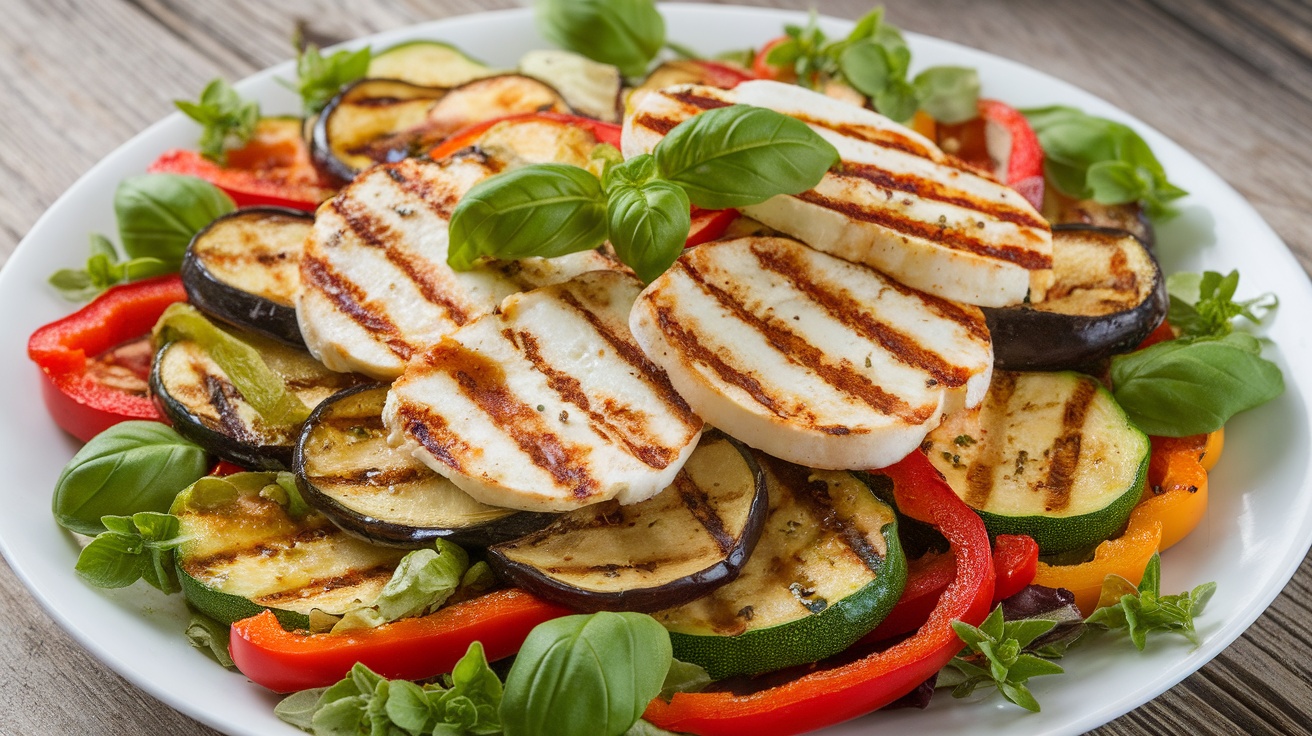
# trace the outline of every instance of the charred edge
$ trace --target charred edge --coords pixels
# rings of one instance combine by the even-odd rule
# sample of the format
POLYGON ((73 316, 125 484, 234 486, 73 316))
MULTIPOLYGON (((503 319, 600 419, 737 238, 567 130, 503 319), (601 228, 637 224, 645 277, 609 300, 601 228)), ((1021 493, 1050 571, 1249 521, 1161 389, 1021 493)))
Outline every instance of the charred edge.
POLYGON ((343 588, 351 588, 365 583, 390 579, 396 569, 394 565, 383 564, 364 570, 354 569, 341 576, 315 579, 303 586, 266 595, 254 600, 259 604, 272 605, 293 601, 343 588))
POLYGON ((201 367, 196 368, 204 373, 204 383, 208 397, 208 402, 217 414, 219 424, 224 434, 248 445, 259 445, 261 440, 241 419, 232 402, 243 400, 235 387, 230 382, 206 372, 201 367))
POLYGON ((357 236, 371 246, 383 250, 388 261, 401 270, 427 301, 442 308, 450 319, 458 326, 465 324, 469 319, 468 313, 447 294, 443 284, 434 278, 432 263, 399 246, 402 237, 386 224, 376 218, 364 207, 344 204, 347 198, 338 197, 333 200, 333 207, 357 236))
POLYGON ((394 354, 406 361, 414 354, 414 348, 400 337, 398 328, 386 317, 371 310, 365 305, 366 296, 358 286, 341 275, 325 262, 315 257, 305 257, 301 264, 301 273, 307 284, 315 287, 327 297, 337 309, 372 334, 394 354))
POLYGON ((660 116, 650 113, 643 113, 634 118, 633 125, 651 130, 663 136, 667 134, 682 121, 670 117, 660 116))
POLYGON ((869 222, 909 236, 915 237, 953 249, 963 251, 1014 264, 1028 270, 1045 270, 1051 268, 1051 257, 1028 249, 1006 245, 991 245, 980 240, 965 236, 959 230, 946 228, 897 215, 889 210, 863 207, 850 202, 835 199, 811 190, 795 196, 803 201, 841 213, 853 219, 869 222))
POLYGON ((698 338, 684 329, 673 316, 669 308, 653 304, 658 324, 662 331, 683 355, 710 368, 724 382, 736 386, 753 398, 756 402, 776 416, 785 417, 784 410, 773 397, 766 393, 760 382, 732 367, 719 356, 702 345, 698 338))
MULTIPOLYGON (((403 192, 422 202, 437 216, 445 221, 449 221, 460 197, 448 187, 440 186, 425 176, 422 171, 416 171, 414 177, 392 177, 394 181, 403 192)), ((406 163, 412 168, 416 168, 421 165, 417 162, 409 159, 406 163)), ((430 167, 439 167, 439 164, 426 164, 430 167)))
POLYGON ((723 556, 727 555, 737 543, 737 539, 727 530, 724 522, 710 502, 707 492, 698 486, 686 472, 680 471, 676 476, 674 485, 683 504, 704 528, 715 543, 723 556))
POLYGON ((1001 203, 987 201, 962 191, 949 188, 937 181, 908 174, 895 173, 867 163, 843 162, 841 174, 862 179, 883 188, 911 194, 924 199, 953 205, 994 217, 999 220, 1034 229, 1049 230, 1049 224, 1029 211, 1001 203))
POLYGON ((766 461, 775 476, 792 492, 792 496, 800 502, 824 530, 839 537, 864 564, 872 572, 879 573, 882 568, 884 559, 856 527, 834 507, 827 482, 809 477, 809 469, 771 458, 766 461))
MULTIPOLYGON (((273 557, 285 550, 324 539, 340 532, 324 518, 321 524, 312 528, 302 530, 293 535, 270 539, 266 538, 252 545, 227 549, 204 557, 196 557, 187 560, 181 565, 187 574, 202 581, 207 572, 218 565, 228 564, 244 557, 273 557)), ((225 516, 222 512, 210 514, 188 511, 188 517, 225 516)))
POLYGON ((658 389, 657 394, 664 399, 666 405, 674 410, 683 424, 689 427, 700 427, 703 423, 686 402, 674 389, 666 372, 650 360, 646 355, 633 341, 632 337, 620 334, 604 323, 597 314, 580 303, 574 294, 562 290, 558 298, 580 314, 588 323, 617 353, 628 364, 642 374, 649 383, 658 389))
POLYGON ((515 333, 507 328, 503 334, 509 342, 519 348, 526 358, 538 372, 547 378, 548 385, 565 401, 576 407, 588 417, 591 429, 604 440, 617 439, 629 454, 650 467, 656 469, 665 469, 677 454, 668 448, 661 447, 654 438, 641 433, 641 421, 637 422, 627 431, 609 420, 607 414, 594 410, 579 380, 573 376, 558 370, 542 357, 538 342, 534 335, 525 331, 515 333), (633 437, 634 432, 640 436, 633 437))
POLYGON ((432 472, 423 467, 406 467, 379 469, 375 468, 359 468, 344 472, 307 477, 315 486, 332 485, 347 485, 363 487, 384 488, 412 483, 432 477, 432 472))
POLYGON ((965 385, 970 377, 970 372, 947 361, 943 357, 921 345, 914 337, 876 319, 855 300, 835 291, 825 289, 809 278, 807 265, 793 253, 770 251, 753 245, 752 250, 762 268, 783 276, 797 289, 823 308, 835 320, 881 346, 884 350, 903 363, 928 373, 939 383, 947 387, 954 388, 965 385))
POLYGON ((428 354, 429 361, 451 375, 467 398, 482 410, 494 424, 507 433, 536 466, 547 471, 559 485, 567 487, 575 499, 586 499, 598 493, 598 481, 590 474, 586 463, 587 449, 568 445, 547 427, 540 413, 514 395, 506 385, 504 373, 500 365, 459 345, 444 344, 428 354))
POLYGON ((666 93, 667 97, 678 101, 686 105, 698 108, 702 110, 708 110, 732 106, 734 103, 713 97, 704 95, 700 95, 690 91, 679 91, 681 92, 666 93))
MULTIPOLYGON (((788 361, 816 375, 834 389, 857 398, 883 415, 894 415, 916 424, 922 423, 931 417, 935 407, 914 407, 876 385, 866 376, 842 365, 835 365, 829 362, 824 352, 775 320, 769 320, 752 313, 733 295, 706 280, 704 275, 689 265, 687 259, 679 259, 675 264, 707 294, 741 321, 746 323, 758 332, 788 361)), ((812 424, 812 428, 833 435, 844 435, 852 432, 849 427, 830 425, 820 426, 812 424)))
POLYGON ((463 472, 459 456, 468 453, 470 448, 452 432, 444 418, 439 415, 411 405, 403 403, 398 410, 405 433, 411 437, 438 461, 458 472, 463 472))
POLYGON ((1016 377, 1013 373, 1000 371, 994 373, 993 380, 987 392, 986 404, 980 411, 980 415, 990 420, 982 429, 981 435, 988 438, 977 459, 968 466, 966 473, 966 490, 965 503, 972 508, 981 509, 987 505, 994 485, 994 470, 1002 461, 1001 455, 1005 441, 1005 430, 1008 419, 1007 408, 1015 391, 1016 377))
POLYGON ((1075 470, 1079 462, 1082 430, 1090 407, 1096 394, 1096 386, 1092 379, 1080 381, 1076 390, 1063 407, 1062 432, 1051 447, 1049 471, 1042 485, 1047 491, 1045 510, 1050 512, 1063 510, 1069 505, 1075 470))

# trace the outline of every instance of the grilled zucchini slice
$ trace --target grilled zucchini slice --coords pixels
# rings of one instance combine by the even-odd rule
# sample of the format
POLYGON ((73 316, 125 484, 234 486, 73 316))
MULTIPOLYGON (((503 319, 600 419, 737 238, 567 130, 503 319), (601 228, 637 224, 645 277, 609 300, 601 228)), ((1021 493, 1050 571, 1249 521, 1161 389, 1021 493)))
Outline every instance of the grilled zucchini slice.
MULTIPOLYGON (((175 340, 161 347, 156 354, 149 381, 156 403, 178 432, 218 456, 247 468, 266 470, 284 470, 292 468, 293 451, 301 431, 301 424, 275 424, 267 422, 250 405, 204 348, 190 340, 175 340)), ((360 375, 330 371, 307 353, 251 333, 239 333, 240 339, 256 347, 272 370, 283 377, 289 389, 309 407, 314 407, 331 395, 365 380, 360 375)))
POLYGON ((736 579, 755 546, 763 528, 767 500, 764 479, 759 466, 743 446, 721 433, 705 434, 672 485, 647 501, 623 507, 613 500, 562 514, 550 526, 526 537, 489 548, 489 563, 505 578, 539 596, 579 610, 654 611, 686 603, 736 579))
POLYGON ((343 391, 319 405, 306 423, 294 456, 297 481, 306 501, 343 528, 384 545, 422 545, 440 537, 461 545, 484 546, 524 535, 551 523, 555 515, 502 509, 480 503, 404 451, 389 446, 381 415, 389 386, 370 383, 343 391))
POLYGON ((293 302, 299 286, 299 263, 304 241, 312 229, 314 218, 310 213, 278 207, 242 208, 216 219, 194 237, 188 248, 181 267, 182 278, 190 303, 210 316, 236 326, 254 331, 295 347, 304 347, 293 302))
POLYGON ((366 77, 398 80, 421 86, 441 88, 452 88, 495 73, 489 66, 470 57, 453 45, 433 40, 416 40, 395 45, 374 55, 368 67, 366 77))
POLYGON ((997 371, 983 405, 977 410, 954 414, 926 438, 930 461, 943 473, 956 493, 981 516, 990 534, 1024 534, 1033 537, 1045 555, 1090 547, 1120 532, 1142 494, 1151 450, 1148 437, 1131 423, 1108 391, 1095 378, 1076 373, 1016 373, 997 371))
POLYGON ((813 662, 845 650, 879 624, 900 597, 906 580, 906 561, 898 539, 896 514, 861 478, 849 472, 813 470, 757 454, 766 482, 769 504, 763 535, 738 578, 700 599, 652 615, 669 630, 675 657, 704 666, 713 679, 755 674, 813 662))
POLYGON ((241 473, 220 478, 205 478, 180 493, 170 510, 180 521, 180 534, 188 540, 179 547, 176 562, 184 595, 199 611, 227 625, 270 608, 287 629, 309 629, 308 615, 315 608, 334 615, 374 602, 406 551, 371 544, 348 535, 313 510, 298 516, 292 514, 289 493, 277 484, 277 473, 241 473))
POLYGON ((1154 256, 1138 238, 1125 231, 1084 225, 1063 225, 1053 227, 1053 271, 1055 280, 1044 301, 1010 307, 983 309, 993 341, 996 367, 1007 370, 1058 370, 1078 368, 1134 348, 1164 320, 1169 304, 1164 278, 1154 256))

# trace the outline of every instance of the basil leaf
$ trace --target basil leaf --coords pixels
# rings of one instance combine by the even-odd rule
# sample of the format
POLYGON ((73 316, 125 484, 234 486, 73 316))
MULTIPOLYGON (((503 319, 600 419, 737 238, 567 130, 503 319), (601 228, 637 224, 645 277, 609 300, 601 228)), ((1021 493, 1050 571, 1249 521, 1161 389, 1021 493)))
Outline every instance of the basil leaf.
POLYGON ((665 45, 665 26, 663 18, 651 0, 536 0, 535 5, 539 30, 552 42, 596 61, 617 66, 626 77, 640 77, 646 74, 650 63, 665 45))
POLYGON ((1253 336, 1235 333, 1223 339, 1188 342, 1177 340, 1160 343, 1143 350, 1113 358, 1111 372, 1114 396, 1136 426, 1151 435, 1178 437, 1211 432, 1219 428, 1235 414, 1260 405, 1280 395, 1285 388, 1280 367, 1260 357, 1253 336))
POLYGON ((671 664, 658 697, 668 701, 676 693, 699 692, 713 681, 705 669, 699 665, 674 659, 671 664))
POLYGON ((124 179, 116 190, 114 202, 121 244, 129 258, 156 258, 174 271, 179 268, 187 247, 194 235, 218 217, 233 211, 236 206, 229 197, 214 185, 195 177, 167 174, 145 174, 124 179))
POLYGON ((963 123, 979 117, 978 104, 980 83, 977 71, 970 68, 951 66, 937 66, 925 69, 915 77, 913 84, 921 108, 938 122, 949 124, 963 123))
POLYGON ((902 122, 910 120, 914 115, 919 105, 914 88, 904 80, 899 79, 893 81, 874 98, 875 106, 880 113, 895 121, 902 122))
POLYGON ((96 436, 79 450, 64 468, 56 483, 52 503, 52 510, 59 524, 72 531, 95 536, 106 529, 100 519, 107 515, 126 516, 144 511, 165 512, 179 492, 207 473, 208 459, 205 450, 180 436, 171 428, 161 423, 148 421, 126 421, 112 426, 96 436))
POLYGON ((298 50, 296 67, 298 80, 293 84, 282 80, 284 85, 296 91, 301 97, 306 116, 317 114, 345 85, 365 77, 372 57, 371 49, 367 46, 354 51, 342 50, 326 57, 321 54, 319 48, 313 44, 304 44, 299 32, 292 40, 298 50))
POLYGON ((283 378, 269 367, 257 349, 218 327, 189 304, 175 303, 166 308, 153 329, 153 339, 157 348, 174 340, 190 340, 200 345, 222 370, 241 395, 264 420, 274 425, 290 425, 303 423, 311 411, 287 386, 283 378))
POLYGON ((888 56, 883 47, 868 38, 848 45, 841 55, 839 62, 844 78, 858 91, 870 97, 874 97, 883 92, 892 78, 892 71, 888 56))
POLYGON ((637 721, 652 698, 660 692, 672 659, 668 633, 652 618, 643 614, 602 612, 595 614, 560 618, 540 624, 529 634, 507 677, 500 713, 506 736, 530 736, 549 732, 557 736, 620 736, 637 721))
POLYGON ((689 199, 683 189, 671 182, 657 180, 638 186, 626 185, 618 186, 610 191, 608 203, 608 223, 609 239, 621 261, 632 268, 643 281, 649 283, 671 266, 681 253, 689 235, 691 224, 689 199))
POLYGON ((754 205, 779 194, 795 194, 811 189, 840 158, 836 149, 801 121, 771 110, 743 105, 735 105, 704 112, 679 124, 656 145, 654 155, 660 176, 681 186, 693 204, 705 209, 725 209, 754 205))
POLYGON ((70 301, 83 301, 93 298, 110 287, 121 283, 160 275, 178 270, 158 258, 141 257, 120 263, 118 251, 105 236, 93 233, 90 237, 90 254, 83 270, 61 269, 51 276, 48 282, 70 301))
POLYGON ((249 141, 254 134, 260 115, 259 103, 245 100, 221 78, 215 78, 204 88, 198 101, 173 100, 177 108, 202 126, 199 148, 201 155, 222 165, 226 162, 226 150, 240 147, 249 141))
POLYGON ((184 633, 190 645, 201 651, 225 668, 235 670, 235 666, 231 658, 229 649, 230 637, 230 627, 192 609, 189 623, 184 633))
POLYGON ((440 608, 461 584, 462 577, 469 565, 468 555, 461 547, 439 538, 434 549, 420 549, 409 553, 401 560, 392 576, 370 606, 348 611, 332 629, 334 633, 362 628, 369 628, 403 618, 422 615, 440 608))
POLYGON ((76 573, 89 583, 97 587, 110 588, 125 587, 141 579, 166 593, 180 592, 174 560, 173 550, 185 540, 179 536, 179 521, 171 515, 152 512, 140 512, 128 517, 105 517, 105 525, 114 527, 98 535, 80 554, 75 566, 76 573))
POLYGON ((448 263, 455 270, 470 270, 481 256, 514 259, 534 256, 553 257, 595 248, 606 239, 606 201, 599 180, 585 169, 561 164, 536 164, 513 170, 479 182, 460 200, 451 218, 448 263))
POLYGON ((309 732, 313 726, 313 715, 318 709, 318 703, 327 688, 317 688, 293 693, 282 700, 274 707, 274 714, 281 720, 309 732))

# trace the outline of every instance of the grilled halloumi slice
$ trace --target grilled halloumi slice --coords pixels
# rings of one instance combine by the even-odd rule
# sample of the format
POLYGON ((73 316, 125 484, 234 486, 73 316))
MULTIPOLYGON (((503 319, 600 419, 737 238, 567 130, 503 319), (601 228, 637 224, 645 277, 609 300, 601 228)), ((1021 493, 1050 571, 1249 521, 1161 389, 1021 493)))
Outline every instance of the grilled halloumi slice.
POLYGON ((741 210, 751 217, 833 255, 880 269, 908 286, 941 297, 983 306, 1003 306, 1041 300, 1051 280, 1051 231, 1046 221, 1019 193, 955 161, 922 136, 874 112, 794 85, 767 81, 750 81, 730 90, 685 85, 668 88, 644 97, 624 122, 623 147, 626 158, 651 150, 672 127, 705 110, 739 103, 772 109, 804 121, 838 149, 841 159, 814 189, 795 195, 781 195, 741 210))
POLYGON ((895 462, 914 449, 947 413, 982 402, 993 370, 991 344, 982 311, 907 288, 870 268, 830 256, 788 238, 750 237, 709 243, 689 249, 639 296, 629 320, 633 334, 648 356, 668 373, 672 384, 701 418, 748 444, 790 462, 826 469, 878 468, 895 462))
POLYGON ((584 166, 595 139, 579 129, 554 122, 494 126, 484 137, 487 149, 471 150, 439 162, 411 159, 379 165, 363 173, 318 211, 300 265, 301 288, 296 301, 298 323, 309 352, 333 370, 358 372, 389 381, 399 375, 408 360, 460 326, 494 310, 507 295, 564 280, 587 271, 616 267, 616 263, 597 252, 588 251, 551 259, 534 258, 490 263, 465 273, 447 267, 448 221, 460 197, 479 181, 511 166, 555 160, 584 166))
POLYGON ((565 511, 615 498, 624 505, 646 500, 671 484, 701 435, 702 422, 671 386, 666 374, 643 354, 628 330, 628 312, 642 285, 634 276, 613 271, 596 271, 561 283, 506 298, 497 313, 486 315, 458 329, 411 364, 393 386, 383 412, 392 445, 408 446, 419 459, 481 502, 500 507, 541 511, 565 511))

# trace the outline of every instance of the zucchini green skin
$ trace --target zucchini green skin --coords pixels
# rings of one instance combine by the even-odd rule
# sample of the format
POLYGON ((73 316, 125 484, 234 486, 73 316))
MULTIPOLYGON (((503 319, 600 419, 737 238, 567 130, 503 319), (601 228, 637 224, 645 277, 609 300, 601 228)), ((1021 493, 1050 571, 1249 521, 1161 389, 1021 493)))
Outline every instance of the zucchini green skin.
POLYGON ((189 302, 208 315, 224 322, 262 334, 290 346, 304 350, 305 346, 297 320, 295 307, 278 303, 225 282, 214 275, 196 253, 193 247, 216 227, 231 219, 269 216, 303 221, 312 226, 313 214, 284 207, 263 206, 244 208, 216 219, 195 235, 182 261, 181 274, 189 302))
POLYGON ((821 613, 772 627, 752 630, 736 636, 696 635, 671 631, 670 638, 674 656, 679 660, 701 664, 715 681, 732 676, 757 674, 810 663, 846 650, 875 628, 888 614, 899 599, 906 584, 907 566, 898 536, 896 522, 884 526, 881 531, 886 544, 886 554, 875 579, 854 593, 830 605, 821 613), (814 656, 818 646, 823 648, 824 654, 814 656))
POLYGON ((292 611, 261 606, 244 597, 222 592, 209 587, 192 577, 183 570, 180 564, 175 564, 183 596, 197 611, 225 625, 231 625, 237 621, 257 615, 267 610, 273 613, 285 630, 308 630, 310 625, 308 616, 292 611))
POLYGON ((1117 535, 1125 527, 1133 510, 1140 500, 1145 486, 1150 454, 1145 454, 1137 472, 1135 482, 1111 504, 1098 511, 1075 516, 1053 517, 1040 515, 1010 516, 974 509, 984 523, 991 540, 998 535, 1027 535, 1035 540, 1043 554, 1054 554, 1089 547, 1089 539, 1105 540, 1117 535), (1078 535, 1072 535, 1069 530, 1077 530, 1078 535))
POLYGON ((375 54, 365 76, 372 78, 392 78, 418 85, 447 88, 457 86, 473 79, 495 73, 487 64, 470 56, 460 49, 445 42, 422 39, 399 43, 375 54))

